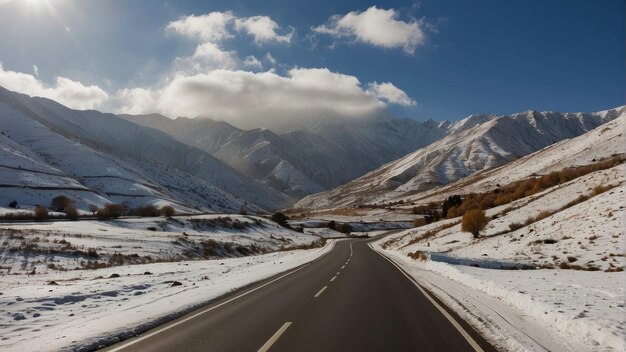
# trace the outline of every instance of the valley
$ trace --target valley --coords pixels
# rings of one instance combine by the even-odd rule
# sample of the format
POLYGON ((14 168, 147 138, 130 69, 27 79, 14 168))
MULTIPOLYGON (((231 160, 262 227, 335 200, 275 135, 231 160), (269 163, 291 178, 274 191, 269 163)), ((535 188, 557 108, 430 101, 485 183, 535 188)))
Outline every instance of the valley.
MULTIPOLYGON (((295 289, 284 276, 310 266, 309 275, 323 276, 325 268, 352 245, 358 246, 353 266, 343 279, 333 276, 342 291, 328 285, 330 310, 345 310, 341 294, 396 277, 391 285, 407 284, 426 298, 415 305, 443 304, 453 315, 454 334, 470 334, 469 345, 486 350, 622 350, 623 307, 624 245, 625 140, 626 118, 624 107, 589 114, 528 112, 507 116, 475 115, 454 123, 415 122, 385 118, 338 127, 322 124, 295 131, 243 130, 223 122, 182 118, 172 120, 159 115, 118 115, 68 109, 54 102, 3 90, 0 96, 0 190, 0 293, 0 326, 11 327, 0 342, 0 349, 89 350, 114 346, 110 349, 173 348, 186 340, 165 343, 151 337, 169 330, 159 325, 208 310, 239 309, 226 303, 239 299, 236 293, 255 297, 278 286, 298 298, 307 293, 295 289), (484 213, 485 222, 473 236, 465 226, 465 215, 477 209, 484 213), (363 268, 369 266, 404 274, 362 279, 363 268), (115 343, 138 335, 141 342, 115 343), (378 139, 396 143, 374 143, 378 139)), ((301 345, 317 328, 304 332, 298 327, 277 346, 301 345)), ((416 342, 399 337, 408 326, 399 326, 386 337, 406 347, 416 342)), ((299 319, 324 320, 323 309, 299 319)), ((220 320, 203 320, 197 324, 222 324, 220 320)), ((262 335, 248 342, 262 344, 262 335)), ((280 318, 282 307, 272 315, 280 318)))

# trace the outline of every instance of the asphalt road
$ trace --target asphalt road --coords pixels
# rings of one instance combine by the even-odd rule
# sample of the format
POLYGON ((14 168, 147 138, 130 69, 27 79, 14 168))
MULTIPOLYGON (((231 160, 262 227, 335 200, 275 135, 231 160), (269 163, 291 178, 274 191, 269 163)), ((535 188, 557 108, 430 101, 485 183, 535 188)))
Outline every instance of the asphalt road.
POLYGON ((109 351, 458 351, 495 351, 492 347, 466 323, 412 281, 397 267, 368 246, 368 239, 338 241, 334 250, 316 261, 256 284, 169 323, 108 348, 109 351))

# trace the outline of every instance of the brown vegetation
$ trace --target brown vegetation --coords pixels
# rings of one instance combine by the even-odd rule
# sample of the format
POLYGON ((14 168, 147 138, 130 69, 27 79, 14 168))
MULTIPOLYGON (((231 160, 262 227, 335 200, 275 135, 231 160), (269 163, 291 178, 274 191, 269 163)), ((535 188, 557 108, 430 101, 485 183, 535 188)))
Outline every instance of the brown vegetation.
POLYGON ((65 211, 67 207, 71 206, 74 202, 69 198, 65 196, 61 195, 56 197, 52 199, 51 204, 51 208, 55 211, 59 212, 63 212, 65 211))
POLYGON ((49 214, 48 209, 42 206, 38 205, 37 205, 34 210, 35 218, 38 220, 45 220, 49 218, 49 214))
POLYGON ((479 208, 474 208, 467 211, 463 216, 461 230, 465 232, 470 232, 475 238, 479 237, 480 233, 485 227, 487 225, 488 221, 483 210, 479 208))

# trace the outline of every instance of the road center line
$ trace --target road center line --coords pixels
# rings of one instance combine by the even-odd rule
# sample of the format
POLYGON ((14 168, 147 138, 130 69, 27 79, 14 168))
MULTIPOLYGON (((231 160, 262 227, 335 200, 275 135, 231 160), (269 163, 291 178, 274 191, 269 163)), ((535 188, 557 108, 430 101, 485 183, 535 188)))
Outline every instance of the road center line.
POLYGON ((334 276, 330 279, 330 282, 334 281, 337 277, 336 275, 334 276))
POLYGON ((162 332, 168 330, 204 314, 252 293, 301 270, 307 267, 313 263, 325 257, 334 250, 334 243, 333 248, 328 252, 296 269, 286 273, 272 280, 238 295, 214 306, 210 307, 188 317, 175 322, 152 331, 134 339, 132 339, 122 344, 115 348, 108 350, 108 352, 116 352, 149 338, 162 332))
POLYGON ((260 352, 265 352, 269 350, 270 348, 280 337, 292 323, 293 322, 286 322, 286 323, 282 325, 280 329, 257 351, 260 352))
POLYGON ((343 269, 345 268, 345 265, 344 265, 340 268, 343 269))
POLYGON ((315 294, 314 298, 316 298, 320 296, 325 290, 327 287, 328 286, 324 286, 319 292, 316 293, 318 294, 315 294))

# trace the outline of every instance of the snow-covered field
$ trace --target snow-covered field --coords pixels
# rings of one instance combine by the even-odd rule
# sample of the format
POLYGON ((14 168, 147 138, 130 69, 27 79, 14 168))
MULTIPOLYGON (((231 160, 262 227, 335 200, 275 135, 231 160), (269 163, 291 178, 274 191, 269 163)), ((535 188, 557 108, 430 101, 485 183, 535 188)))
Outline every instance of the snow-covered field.
POLYGON ((0 223, 0 274, 51 273, 59 271, 143 263, 242 256, 311 245, 315 241, 320 241, 319 237, 289 230, 261 217, 234 215, 199 215, 188 216, 124 219, 105 221, 58 221, 19 223, 0 223))
POLYGON ((298 266, 315 259, 331 250, 334 242, 330 241, 323 247, 309 250, 298 250, 253 256, 213 260, 185 261, 174 263, 157 263, 114 267, 96 270, 80 270, 31 275, 0 275, 0 349, 9 351, 48 351, 92 349, 119 341, 122 337, 128 337, 169 320, 243 286, 298 266))

